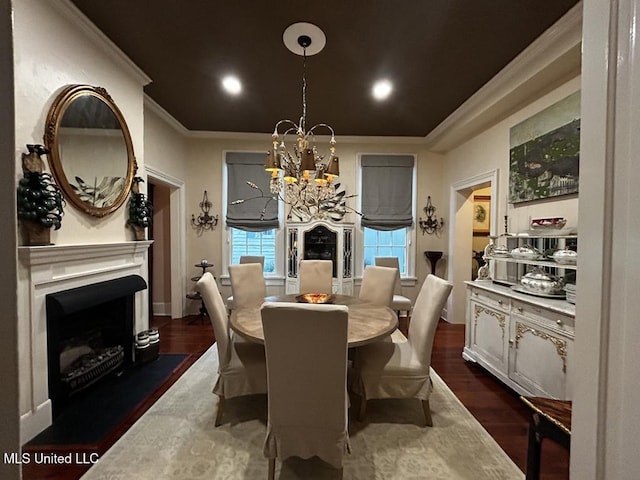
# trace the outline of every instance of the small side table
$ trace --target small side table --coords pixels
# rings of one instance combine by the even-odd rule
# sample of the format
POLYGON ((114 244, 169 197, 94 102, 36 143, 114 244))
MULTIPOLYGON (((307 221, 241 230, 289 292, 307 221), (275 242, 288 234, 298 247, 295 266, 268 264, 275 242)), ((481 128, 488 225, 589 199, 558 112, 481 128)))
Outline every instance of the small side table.
POLYGON ((538 480, 540 476, 541 443, 544 438, 548 438, 570 451, 572 402, 567 400, 559 400, 541 397, 521 396, 521 400, 532 411, 529 429, 528 438, 526 480, 538 480))
MULTIPOLYGON (((192 300, 200 300, 201 304, 198 316, 194 319, 188 322, 189 324, 193 323, 198 320, 203 322, 208 315, 204 302, 199 292, 194 291, 186 294, 186 298, 192 300)), ((197 282, 206 271, 208 267, 209 269, 215 265, 209 263, 205 260, 203 260, 199 263, 194 265, 196 267, 202 268, 202 273, 199 275, 191 278, 192 281, 197 282)))

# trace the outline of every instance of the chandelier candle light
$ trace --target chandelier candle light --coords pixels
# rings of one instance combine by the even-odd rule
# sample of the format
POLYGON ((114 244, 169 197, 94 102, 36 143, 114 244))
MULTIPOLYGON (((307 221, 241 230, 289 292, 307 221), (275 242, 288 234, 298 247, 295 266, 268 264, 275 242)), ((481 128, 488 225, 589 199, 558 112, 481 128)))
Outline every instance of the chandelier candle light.
MULTIPOLYGON (((270 190, 273 200, 280 199, 291 208, 288 218, 292 212, 313 218, 327 215, 335 220, 340 220, 348 210, 361 214, 345 204, 344 200, 356 195, 345 196, 345 191, 337 192, 338 183, 334 183, 335 177, 339 176, 339 159, 336 153, 336 143, 334 129, 326 123, 316 124, 307 130, 306 121, 307 108, 306 95, 306 57, 321 52, 327 42, 324 33, 315 25, 303 22, 290 25, 283 33, 283 42, 290 51, 303 57, 302 97, 302 115, 297 123, 288 119, 281 120, 276 123, 272 137, 272 147, 268 152, 264 169, 271 173, 270 190), (320 130, 326 130, 330 135, 328 147, 328 161, 324 162, 326 155, 321 155, 315 143, 315 133, 320 130), (295 142, 287 143, 287 135, 295 135, 295 142)), ((247 182, 250 187, 260 190, 255 183, 247 182)), ((231 204, 241 203, 246 200, 237 200, 231 204)), ((254 198, 265 198, 261 196, 254 198)))

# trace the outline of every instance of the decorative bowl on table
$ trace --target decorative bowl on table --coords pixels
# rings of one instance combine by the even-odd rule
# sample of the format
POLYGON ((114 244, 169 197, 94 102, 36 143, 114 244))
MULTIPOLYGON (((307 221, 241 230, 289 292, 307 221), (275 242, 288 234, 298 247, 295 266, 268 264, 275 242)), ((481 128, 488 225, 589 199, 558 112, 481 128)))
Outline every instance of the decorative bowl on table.
POLYGON ((542 256, 541 252, 535 248, 527 244, 521 246, 513 249, 510 253, 511 257, 518 259, 531 260, 535 260, 541 258, 542 256))
POLYGON ((571 265, 575 265, 577 262, 577 252, 571 250, 565 249, 555 251, 552 256, 552 257, 555 262, 559 264, 571 265))
POLYGON ((334 302, 336 297, 332 294, 320 293, 306 293, 295 296, 295 298, 298 303, 324 304, 329 304, 334 302))
POLYGON ((562 294, 565 284, 563 279, 547 273, 539 268, 535 268, 523 276, 520 282, 524 289, 534 293, 552 295, 562 294))

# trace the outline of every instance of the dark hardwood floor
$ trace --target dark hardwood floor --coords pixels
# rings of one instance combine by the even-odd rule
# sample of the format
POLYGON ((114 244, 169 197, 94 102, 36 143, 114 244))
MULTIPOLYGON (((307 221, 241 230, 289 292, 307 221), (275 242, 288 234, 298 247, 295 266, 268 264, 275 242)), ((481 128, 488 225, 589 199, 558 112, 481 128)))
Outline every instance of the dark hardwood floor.
MULTIPOLYGON (((492 436, 524 473, 526 469, 526 458, 529 411, 521 401, 518 395, 476 364, 463 360, 461 355, 464 344, 464 324, 454 325, 441 321, 436 332, 432 354, 432 367, 440 376, 465 406, 492 436)), ((561 447, 551 442, 544 441, 542 450, 540 478, 544 480, 560 480, 569 478, 569 453, 561 447)))
MULTIPOLYGON (((477 365, 463 361, 461 354, 464 343, 464 325, 453 325, 440 321, 436 334, 432 355, 432 366, 467 408, 520 468, 524 471, 526 467, 527 436, 529 419, 528 411, 517 395, 477 365)), ((81 454, 104 453, 169 387, 215 340, 210 322, 193 321, 193 317, 176 320, 171 320, 165 317, 155 317, 151 325, 159 328, 161 341, 161 353, 191 353, 190 361, 140 407, 102 445, 81 445, 63 448, 39 447, 38 451, 63 453, 74 452, 81 454)), ((27 480, 78 480, 90 466, 84 465, 39 465, 23 465, 23 478, 27 480)), ((569 455, 565 450, 551 442, 543 442, 541 476, 542 480, 553 480, 568 479, 569 455)), ((401 321, 400 328, 406 333, 407 321, 401 321)))

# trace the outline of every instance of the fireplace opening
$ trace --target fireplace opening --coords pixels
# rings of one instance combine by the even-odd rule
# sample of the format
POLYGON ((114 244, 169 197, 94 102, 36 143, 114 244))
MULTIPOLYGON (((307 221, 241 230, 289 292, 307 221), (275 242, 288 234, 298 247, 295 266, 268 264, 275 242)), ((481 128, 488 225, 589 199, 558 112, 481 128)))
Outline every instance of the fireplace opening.
POLYGON ((145 280, 136 274, 124 277, 46 295, 48 376, 49 396, 52 402, 54 418, 62 412, 70 399, 108 375, 121 372, 134 362, 134 320, 135 292, 148 288, 145 280))

